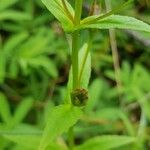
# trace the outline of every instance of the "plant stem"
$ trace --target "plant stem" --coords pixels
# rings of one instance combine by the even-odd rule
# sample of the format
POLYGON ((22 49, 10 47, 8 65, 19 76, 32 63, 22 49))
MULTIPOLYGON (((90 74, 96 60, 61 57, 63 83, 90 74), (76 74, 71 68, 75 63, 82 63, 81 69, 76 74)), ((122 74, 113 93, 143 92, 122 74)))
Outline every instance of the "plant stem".
POLYGON ((69 130, 68 135, 69 145, 69 149, 72 150, 73 150, 74 144, 74 133, 73 128, 72 126, 69 130))
POLYGON ((75 0, 75 14, 74 21, 75 25, 79 25, 80 23, 82 11, 82 6, 83 0, 75 0))
MULTIPOLYGON (((116 85, 117 87, 119 100, 121 105, 122 105, 121 96, 122 82, 121 84, 120 74, 121 70, 120 72, 119 57, 117 46, 117 44, 115 30, 113 29, 109 29, 110 43, 112 52, 113 62, 115 74, 116 85)), ((110 0, 105 0, 106 8, 107 11, 111 11, 111 4, 110 0)))
MULTIPOLYGON (((79 42, 79 31, 75 31, 72 35, 72 65, 73 81, 73 89, 74 89, 78 88, 79 84, 78 78, 79 72, 79 60, 78 56, 79 42)), ((82 0, 76 0, 75 3, 75 10, 74 23, 75 25, 79 25, 80 24, 82 9, 82 0)))
POLYGON ((78 80, 79 65, 78 58, 79 60, 78 55, 78 41, 79 43, 78 39, 79 41, 78 37, 78 33, 79 35, 78 31, 75 31, 72 35, 72 68, 73 82, 73 89, 76 89, 78 86, 79 85, 78 80))
MULTIPOLYGON (((72 67, 73 83, 73 90, 77 88, 78 88, 79 84, 78 78, 79 74, 79 60, 78 56, 79 46, 79 31, 74 31, 74 33, 72 35, 72 67)), ((82 10, 82 6, 83 0, 75 0, 75 11, 74 22, 75 26, 80 24, 82 10)), ((71 127, 68 132, 69 144, 69 149, 72 150, 73 150, 74 144, 74 136, 73 127, 71 127)))

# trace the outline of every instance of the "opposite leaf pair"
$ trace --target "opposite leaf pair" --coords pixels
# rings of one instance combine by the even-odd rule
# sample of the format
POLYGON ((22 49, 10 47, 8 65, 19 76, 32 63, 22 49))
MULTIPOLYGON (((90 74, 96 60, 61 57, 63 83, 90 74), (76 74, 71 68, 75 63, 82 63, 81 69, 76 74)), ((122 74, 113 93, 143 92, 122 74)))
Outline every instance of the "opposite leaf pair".
POLYGON ((107 29, 113 28, 124 29, 128 29, 137 30, 141 31, 150 32, 150 25, 147 24, 143 22, 132 17, 123 16, 117 15, 112 15, 117 12, 127 5, 132 1, 130 0, 113 10, 103 15, 96 15, 88 17, 84 19, 80 22, 80 25, 76 26, 74 24, 74 10, 69 3, 65 0, 42 0, 42 1, 47 8, 59 21, 66 32, 72 32, 76 30, 86 29, 88 28, 107 29))

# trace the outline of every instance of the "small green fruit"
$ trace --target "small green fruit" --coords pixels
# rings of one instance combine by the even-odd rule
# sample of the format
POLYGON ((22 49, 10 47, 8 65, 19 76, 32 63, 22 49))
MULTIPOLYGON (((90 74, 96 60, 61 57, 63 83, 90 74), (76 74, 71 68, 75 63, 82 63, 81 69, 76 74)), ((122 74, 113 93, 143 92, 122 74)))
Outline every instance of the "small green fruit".
POLYGON ((73 105, 76 106, 80 106, 78 107, 82 106, 85 106, 87 102, 88 98, 88 91, 87 90, 82 88, 77 88, 79 89, 75 89, 75 90, 71 92, 71 100, 73 105))

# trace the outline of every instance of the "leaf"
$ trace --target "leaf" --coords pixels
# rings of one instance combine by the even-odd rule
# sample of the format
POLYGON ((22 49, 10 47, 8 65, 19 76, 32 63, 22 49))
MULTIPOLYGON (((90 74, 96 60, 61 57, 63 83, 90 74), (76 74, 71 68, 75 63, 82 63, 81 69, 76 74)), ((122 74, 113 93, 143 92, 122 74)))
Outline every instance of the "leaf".
POLYGON ((15 150, 30 150, 32 149, 27 149, 27 148, 21 145, 15 145, 10 149, 15 150))
POLYGON ((34 149, 36 150, 38 147, 39 141, 40 143, 41 136, 37 135, 31 135, 33 134, 25 135, 19 134, 21 135, 3 135, 4 138, 18 144, 23 146, 27 148, 34 149))
POLYGON ((48 143, 53 142, 54 139, 59 136, 63 133, 68 131, 68 129, 76 123, 80 117, 80 116, 82 112, 80 108, 74 107, 70 105, 61 105, 54 108, 49 115, 49 121, 48 119, 47 124, 44 130, 43 136, 40 143, 39 150, 45 150, 45 148, 50 144, 48 143))
POLYGON ((96 81, 95 79, 89 88, 89 99, 86 106, 86 112, 91 112, 94 108, 96 106, 101 94, 102 90, 102 85, 103 85, 100 79, 96 79, 96 81))
POLYGON ((28 98, 24 98, 20 104, 19 105, 17 109, 16 110, 11 122, 12 124, 12 126, 19 124, 26 116, 29 111, 33 105, 33 99, 29 97, 28 98))
POLYGON ((60 147, 57 143, 57 145, 54 143, 50 143, 46 149, 44 150, 67 150, 65 149, 61 146, 60 147))
POLYGON ((116 13, 123 9, 123 8, 127 6, 132 2, 133 2, 133 0, 129 0, 127 1, 113 9, 114 10, 111 10, 106 13, 102 15, 100 14, 101 15, 96 15, 96 18, 91 19, 93 20, 88 20, 87 22, 91 21, 90 22, 90 23, 95 21, 100 20, 109 16, 111 16, 111 15, 116 13))
POLYGON ((18 32, 22 32, 24 30, 24 26, 23 25, 19 26, 18 25, 17 26, 18 22, 8 21, 3 21, 2 24, 1 29, 3 29, 4 30, 12 33, 13 31, 13 33, 18 32))
MULTIPOLYGON (((61 146, 54 144, 56 143, 52 143, 45 149, 48 150, 65 150, 67 149, 63 149, 61 146)), ((33 149, 27 149, 27 147, 22 145, 19 145, 19 142, 18 145, 14 145, 16 146, 12 148, 15 148, 11 150, 33 150, 33 149)), ((34 148, 34 150, 36 150, 38 149, 36 148, 34 148)))
POLYGON ((22 12, 13 10, 7 10, 0 13, 0 21, 9 20, 15 21, 30 20, 32 19, 30 15, 27 13, 22 12))
POLYGON ((0 116, 5 123, 9 124, 11 118, 11 114, 9 105, 8 101, 5 96, 1 93, 0 94, 0 116))
POLYGON ((17 2, 19 0, 10 0, 12 1, 8 0, 0 0, 0 10, 3 10, 11 6, 17 2))
POLYGON ((5 78, 6 72, 6 56, 4 52, 2 51, 0 51, 0 83, 3 83, 5 78))
POLYGON ((17 76, 19 72, 19 68, 18 64, 17 59, 12 58, 10 65, 8 67, 9 73, 8 71, 8 76, 13 79, 17 78, 17 76))
POLYGON ((43 67, 48 74, 49 72, 49 75, 53 77, 57 77, 58 76, 58 72, 56 67, 52 60, 49 60, 51 59, 45 56, 40 56, 38 57, 32 58, 28 60, 27 60, 30 66, 37 68, 39 67, 43 67))
MULTIPOLYGON (((143 102, 143 110, 148 120, 150 121, 150 102, 147 100, 149 99, 145 100, 145 102, 143 102)), ((149 96, 150 98, 150 92, 148 96, 147 94, 147 98, 149 96)))
POLYGON ((146 23, 144 23, 144 22, 132 17, 117 15, 112 15, 110 16, 91 23, 86 23, 87 20, 92 20, 92 19, 97 17, 95 16, 88 17, 81 21, 81 25, 79 25, 76 29, 92 28, 105 29, 117 28, 120 29, 126 29, 137 30, 141 31, 150 32, 150 25, 146 23))
POLYGON ((113 148, 117 148, 121 146, 135 142, 135 138, 133 137, 124 136, 112 135, 104 135, 102 136, 93 138, 88 140, 83 144, 79 146, 77 146, 76 150, 99 150, 97 149, 105 150, 109 150, 113 148))
POLYGON ((3 47, 3 49, 4 50, 0 51, 0 82, 3 82, 6 74, 6 63, 9 61, 11 61, 7 59, 10 57, 11 57, 12 61, 10 62, 10 66, 9 69, 8 70, 12 73, 14 74, 9 75, 12 77, 16 75, 17 75, 17 68, 18 70, 16 63, 16 61, 14 59, 16 55, 15 56, 14 53, 13 49, 17 47, 15 46, 17 46, 28 37, 28 36, 27 32, 21 32, 21 33, 14 35, 10 38, 5 43, 3 47), (13 58, 12 59, 12 55, 14 55, 13 58), (10 69, 12 67, 14 68, 10 69))
MULTIPOLYGON (((3 135, 4 138, 11 141, 15 143, 20 147, 22 148, 23 147, 27 150, 37 150, 38 148, 38 146, 42 137, 41 135, 37 135, 27 134, 25 135, 21 134, 17 135, 13 134, 15 135, 11 134, 13 135, 3 135)), ((46 149, 47 150, 63 150, 63 148, 59 145, 56 143, 50 143, 46 149)))
POLYGON ((49 41, 51 37, 46 34, 46 31, 42 32, 44 31, 39 31, 36 35, 32 36, 19 47, 18 57, 19 56, 21 58, 25 59, 32 58, 36 56, 40 56, 41 54, 45 53, 45 49, 47 48, 48 44, 49 41))
POLYGON ((89 82, 91 74, 91 55, 88 49, 88 45, 86 42, 82 47, 79 52, 79 76, 80 78, 81 69, 83 69, 81 76, 80 82, 80 86, 86 89, 87 89, 89 82), (83 65, 84 62, 85 64, 83 65), (85 62, 84 61, 85 59, 85 62))
POLYGON ((69 12, 69 13, 66 11, 61 0, 42 0, 43 3, 47 8, 60 22, 65 30, 69 30, 72 29, 73 25, 71 18, 68 16, 72 16, 72 19, 74 15, 74 11, 70 4, 65 0, 65 3, 69 12), (69 14, 71 15, 68 15, 69 14))
POLYGON ((6 53, 12 56, 11 54, 13 53, 11 53, 14 48, 17 48, 15 47, 22 43, 25 39, 27 39, 29 35, 28 34, 27 32, 21 32, 21 33, 13 35, 13 36, 8 39, 3 48, 3 49, 5 52, 6 53))

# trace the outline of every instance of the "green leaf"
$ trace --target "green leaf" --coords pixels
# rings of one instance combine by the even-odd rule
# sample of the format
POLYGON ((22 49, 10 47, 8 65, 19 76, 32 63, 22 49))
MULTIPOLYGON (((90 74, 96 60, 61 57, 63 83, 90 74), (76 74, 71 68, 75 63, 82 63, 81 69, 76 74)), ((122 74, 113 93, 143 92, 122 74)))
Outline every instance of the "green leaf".
POLYGON ((49 35, 45 33, 47 32, 42 30, 40 31, 36 34, 33 36, 32 36, 19 47, 19 50, 18 55, 20 58, 27 59, 32 58, 38 56, 39 56, 44 53, 45 53, 45 49, 47 48, 49 40, 51 40, 50 38, 52 37, 48 36, 49 35))
POLYGON ((3 10, 11 6, 17 2, 19 0, 10 0, 12 1, 8 0, 0 0, 0 10, 3 10))
POLYGON ((86 22, 91 22, 89 23, 103 19, 116 13, 123 9, 123 8, 127 6, 132 2, 133 2, 133 0, 129 0, 127 1, 113 9, 106 13, 102 15, 100 14, 101 15, 96 15, 96 18, 91 19, 93 20, 89 20, 86 22))
POLYGON ((25 135, 19 134, 21 135, 3 135, 4 138, 18 144, 30 149, 34 149, 37 150, 39 142, 40 142, 41 136, 37 135, 31 135, 33 134, 25 135))
POLYGON ((5 51, 0 51, 0 83, 3 83, 5 78, 6 72, 6 56, 4 52, 5 51))
POLYGON ((17 76, 19 72, 19 68, 18 64, 17 59, 12 59, 10 64, 8 68, 9 68, 8 71, 9 69, 8 76, 13 79, 17 78, 17 76))
POLYGON ((97 17, 95 16, 88 17, 81 21, 81 25, 79 25, 76 29, 92 28, 105 29, 117 28, 120 29, 126 29, 137 30, 141 31, 150 32, 150 25, 132 17, 116 15, 112 15, 110 16, 91 23, 85 23, 89 20, 93 20, 92 19, 97 17))
POLYGON ((65 0, 64 0, 68 10, 67 12, 62 2, 62 0, 42 0, 43 3, 47 8, 60 22, 65 30, 69 30, 72 29, 73 25, 71 18, 72 16, 72 19, 74 15, 74 11, 70 4, 65 0))
POLYGON ((16 46, 17 46, 23 42, 25 40, 26 40, 29 35, 27 32, 21 32, 21 33, 13 35, 13 36, 8 39, 3 48, 3 49, 7 55, 11 55, 12 56, 11 54, 13 53, 11 53, 14 48, 16 48, 16 46))
POLYGON ((58 76, 58 72, 56 67, 52 60, 49 60, 51 59, 45 56, 40 56, 38 57, 32 58, 28 60, 27 60, 30 66, 35 67, 36 68, 41 67, 45 69, 45 72, 46 70, 48 74, 49 72, 49 75, 53 77, 57 77, 58 76))
POLYGON ((0 82, 3 82, 6 75, 6 63, 9 61, 10 63, 10 67, 9 65, 8 69, 10 72, 10 76, 13 77, 17 75, 18 67, 16 64, 17 62, 16 58, 15 60, 16 55, 14 55, 14 49, 23 41, 28 37, 28 33, 26 32, 21 32, 21 33, 13 35, 13 36, 8 39, 5 43, 3 47, 3 49, 4 50, 0 51, 0 82), (8 60, 10 58, 11 56, 11 60, 8 60), (12 57, 13 54, 13 59, 12 57))
MULTIPOLYGON (((143 104, 143 110, 148 120, 150 121, 150 103, 147 99, 143 104)), ((150 93, 148 96, 150 97, 150 93)))
POLYGON ((30 15, 26 13, 18 11, 12 10, 6 10, 8 11, 1 12, 0 15, 0 21, 9 20, 15 21, 30 20, 32 19, 30 15))
POLYGON ((96 106, 101 94, 102 90, 102 85, 103 85, 100 79, 96 79, 96 81, 95 79, 89 88, 89 99, 86 106, 86 112, 91 112, 94 108, 96 106))
POLYGON ((12 126, 19 124, 26 116, 27 114, 30 110, 33 105, 33 99, 29 97, 28 98, 24 98, 20 104, 19 105, 17 109, 16 110, 11 122, 12 124, 12 126))
POLYGON ((124 136, 112 135, 108 136, 110 135, 105 135, 107 136, 102 136, 93 138, 88 140, 83 144, 79 146, 77 146, 76 150, 99 150, 97 149, 104 150, 109 150, 113 148, 117 148, 121 146, 122 146, 135 142, 135 138, 133 137, 124 136))
MULTIPOLYGON (((18 145, 15 145, 12 150, 37 150, 37 146, 36 148, 29 148, 26 146, 24 146, 18 143, 18 145)), ((55 144, 56 143, 52 143, 45 149, 48 150, 67 150, 65 149, 60 146, 55 144)))
POLYGON ((9 124, 11 118, 11 114, 9 105, 8 101, 5 96, 1 93, 0 94, 0 116, 3 121, 8 124, 9 124))
POLYGON ((64 147, 57 145, 59 144, 52 143, 51 142, 45 150, 66 150, 66 148, 62 148, 64 147))
POLYGON ((88 45, 86 42, 82 47, 79 52, 79 78, 81 74, 80 82, 80 86, 86 89, 87 89, 89 82, 91 74, 91 55, 88 49, 88 45), (83 69, 82 74, 81 73, 81 69, 83 69))
POLYGON ((82 112, 80 108, 74 107, 70 105, 60 105, 62 106, 58 106, 54 108, 53 108, 49 115, 49 119, 46 126, 44 130, 43 136, 40 143, 39 150, 45 150, 45 149, 49 144, 51 142, 57 137, 61 135, 62 133, 67 132, 69 128, 75 124, 78 120, 79 119, 82 112))
POLYGON ((14 146, 21 147, 23 149, 28 150, 32 149, 37 150, 39 144, 42 136, 42 132, 37 128, 34 126, 33 126, 26 124, 20 124, 17 126, 15 126, 15 128, 10 130, 6 129, 8 130, 2 130, 1 132, 1 136, 6 139, 4 140, 7 141, 8 144, 8 141, 11 141, 15 143, 16 145, 14 146))

